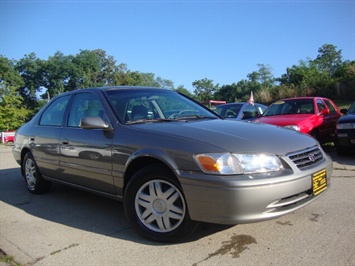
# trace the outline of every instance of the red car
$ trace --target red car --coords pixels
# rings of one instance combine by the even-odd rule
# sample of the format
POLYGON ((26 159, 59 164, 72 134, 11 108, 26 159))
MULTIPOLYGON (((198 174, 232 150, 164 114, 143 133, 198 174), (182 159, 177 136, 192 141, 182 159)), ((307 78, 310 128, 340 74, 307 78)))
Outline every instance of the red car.
POLYGON ((3 132, 1 133, 0 131, 0 142, 2 142, 6 144, 10 144, 14 143, 14 138, 15 132, 3 132))
POLYGON ((336 105, 329 99, 321 97, 298 97, 296 98, 288 98, 279 100, 270 105, 269 107, 260 118, 254 121, 290 128, 310 135, 314 137, 322 143, 330 141, 334 141, 334 136, 337 123, 338 120, 341 115, 340 111, 336 105))

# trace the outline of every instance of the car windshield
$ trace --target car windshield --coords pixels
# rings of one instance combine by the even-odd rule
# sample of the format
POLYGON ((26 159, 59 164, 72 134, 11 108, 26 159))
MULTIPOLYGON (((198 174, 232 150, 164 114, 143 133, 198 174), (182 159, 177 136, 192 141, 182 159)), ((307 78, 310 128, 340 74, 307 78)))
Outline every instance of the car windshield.
POLYGON ((351 108, 349 108, 347 113, 351 114, 355 114, 355 102, 349 107, 351 108))
POLYGON ((148 90, 110 90, 106 92, 113 108, 120 120, 127 124, 150 122, 166 122, 186 120, 197 119, 216 119, 217 117, 213 113, 197 103, 173 91, 160 89, 148 90))
POLYGON ((288 114, 313 114, 314 112, 313 102, 312 99, 291 99, 289 100, 282 100, 275 102, 267 109, 263 115, 264 117, 267 116, 285 115, 288 114))

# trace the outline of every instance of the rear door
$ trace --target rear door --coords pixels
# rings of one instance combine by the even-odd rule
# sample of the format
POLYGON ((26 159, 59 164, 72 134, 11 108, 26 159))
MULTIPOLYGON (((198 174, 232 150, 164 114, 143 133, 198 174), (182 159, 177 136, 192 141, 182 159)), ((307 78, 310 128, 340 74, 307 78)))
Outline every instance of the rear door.
POLYGON ((66 113, 66 109, 69 104, 71 96, 67 95, 54 99, 48 106, 39 119, 38 123, 33 127, 28 137, 29 144, 33 155, 43 175, 53 177, 58 176, 59 162, 59 148, 60 136, 62 132, 64 123, 64 118, 66 113))

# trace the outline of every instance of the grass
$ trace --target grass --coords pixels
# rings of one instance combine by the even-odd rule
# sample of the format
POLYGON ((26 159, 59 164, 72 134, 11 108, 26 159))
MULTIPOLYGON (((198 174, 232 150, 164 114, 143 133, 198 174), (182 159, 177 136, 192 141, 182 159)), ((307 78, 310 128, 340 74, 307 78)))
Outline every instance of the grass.
POLYGON ((7 255, 4 251, 0 249, 0 263, 4 263, 5 265, 14 266, 21 266, 21 264, 17 263, 12 256, 7 255))

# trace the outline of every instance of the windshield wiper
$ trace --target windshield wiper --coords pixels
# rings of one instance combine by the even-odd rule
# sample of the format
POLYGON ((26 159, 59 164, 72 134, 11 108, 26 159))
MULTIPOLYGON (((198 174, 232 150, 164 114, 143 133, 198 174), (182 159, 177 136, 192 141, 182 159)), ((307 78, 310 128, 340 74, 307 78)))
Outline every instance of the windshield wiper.
POLYGON ((133 124, 150 123, 157 123, 161 122, 159 123, 166 122, 175 122, 179 121, 175 119, 163 118, 159 118, 157 119, 141 119, 137 120, 127 121, 126 124, 133 124))
POLYGON ((148 119, 143 119, 128 121, 125 123, 128 125, 134 124, 149 123, 155 123, 174 122, 178 122, 190 120, 205 119, 217 119, 217 117, 210 116, 196 115, 190 115, 186 116, 182 116, 175 118, 166 118, 148 119))
POLYGON ((217 117, 211 116, 195 115, 190 115, 186 116, 180 116, 175 119, 178 120, 184 120, 199 119, 217 119, 217 117))

